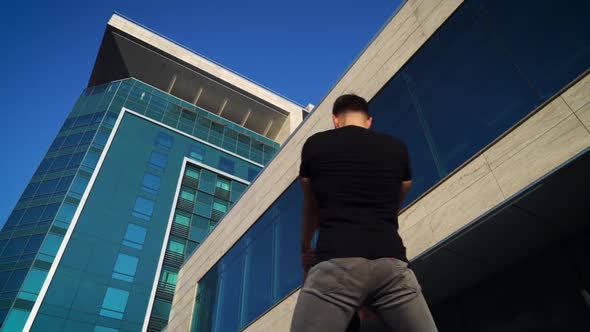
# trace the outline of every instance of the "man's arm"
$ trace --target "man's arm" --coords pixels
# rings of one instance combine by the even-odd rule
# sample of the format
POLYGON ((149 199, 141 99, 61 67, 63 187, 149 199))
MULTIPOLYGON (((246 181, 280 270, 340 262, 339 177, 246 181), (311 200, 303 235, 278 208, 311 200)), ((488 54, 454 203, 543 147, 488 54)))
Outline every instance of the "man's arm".
POLYGON ((301 177, 300 180, 303 190, 303 199, 302 232, 302 261, 305 272, 313 265, 314 256, 311 244, 314 234, 318 227, 319 221, 319 210, 317 201, 311 189, 311 178, 301 177))
POLYGON ((412 184, 412 180, 402 181, 400 196, 399 201, 398 214, 401 209, 406 196, 410 189, 412 184))

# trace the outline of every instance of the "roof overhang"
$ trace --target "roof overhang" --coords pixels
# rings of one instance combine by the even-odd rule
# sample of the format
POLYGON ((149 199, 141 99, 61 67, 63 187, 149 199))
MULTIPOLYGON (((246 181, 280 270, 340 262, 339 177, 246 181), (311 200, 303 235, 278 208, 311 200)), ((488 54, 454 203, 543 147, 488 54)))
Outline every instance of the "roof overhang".
POLYGON ((89 80, 88 86, 98 85, 130 77, 137 79, 195 105, 279 142, 284 141, 303 119, 303 107, 216 63, 203 57, 188 49, 118 14, 114 14, 108 22, 92 73, 89 80))

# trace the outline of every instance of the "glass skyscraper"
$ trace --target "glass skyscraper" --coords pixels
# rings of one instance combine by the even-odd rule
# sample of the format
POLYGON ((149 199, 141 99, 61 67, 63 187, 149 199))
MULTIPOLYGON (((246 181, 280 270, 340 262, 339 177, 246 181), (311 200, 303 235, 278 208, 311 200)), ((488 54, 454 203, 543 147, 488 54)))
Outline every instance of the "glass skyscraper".
POLYGON ((301 120, 304 114, 302 107, 118 15, 114 15, 108 24, 88 87, 84 89, 0 233, 0 331, 160 331, 167 323, 179 269, 185 260, 203 241, 260 171, 272 158, 282 142, 301 120))

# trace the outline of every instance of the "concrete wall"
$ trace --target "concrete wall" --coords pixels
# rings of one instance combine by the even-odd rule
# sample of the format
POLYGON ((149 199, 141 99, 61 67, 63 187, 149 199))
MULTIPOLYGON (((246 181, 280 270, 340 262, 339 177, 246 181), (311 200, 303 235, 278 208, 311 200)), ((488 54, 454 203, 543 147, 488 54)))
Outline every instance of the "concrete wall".
MULTIPOLYGON (((500 140, 463 166, 400 215, 400 232, 405 241, 410 259, 460 228, 569 158, 590 145, 590 77, 586 77, 525 121, 500 140)), ((463 2, 459 0, 409 0, 390 21, 313 112, 270 164, 180 271, 169 324, 169 331, 189 331, 195 302, 197 283, 202 277, 297 177, 301 147, 307 137, 316 132, 331 129, 331 106, 335 98, 344 93, 355 92, 368 99, 372 98, 378 91, 456 9, 463 2)), ((287 331, 297 295, 297 291, 251 325, 247 331, 287 331)))

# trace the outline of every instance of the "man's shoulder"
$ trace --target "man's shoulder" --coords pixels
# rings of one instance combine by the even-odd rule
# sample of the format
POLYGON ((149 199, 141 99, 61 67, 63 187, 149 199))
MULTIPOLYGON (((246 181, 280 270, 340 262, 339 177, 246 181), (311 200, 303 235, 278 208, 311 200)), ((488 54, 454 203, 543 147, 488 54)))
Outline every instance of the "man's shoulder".
POLYGON ((386 143, 396 146, 402 147, 406 148, 406 144, 399 138, 395 136, 386 133, 378 132, 374 132, 376 137, 386 143))
POLYGON ((311 146, 316 144, 320 144, 324 141, 329 140, 332 136, 333 138, 334 129, 330 129, 330 130, 323 131, 315 133, 307 138, 305 144, 306 145, 311 146))

